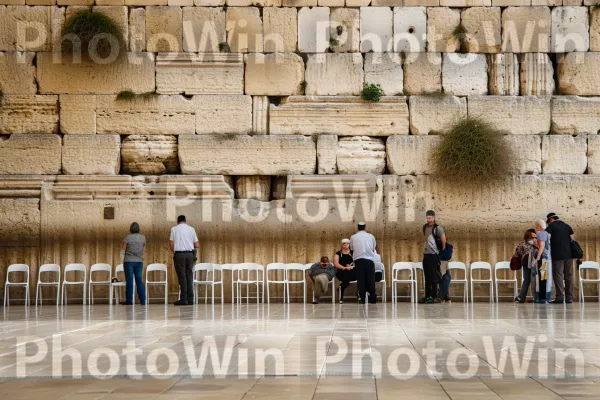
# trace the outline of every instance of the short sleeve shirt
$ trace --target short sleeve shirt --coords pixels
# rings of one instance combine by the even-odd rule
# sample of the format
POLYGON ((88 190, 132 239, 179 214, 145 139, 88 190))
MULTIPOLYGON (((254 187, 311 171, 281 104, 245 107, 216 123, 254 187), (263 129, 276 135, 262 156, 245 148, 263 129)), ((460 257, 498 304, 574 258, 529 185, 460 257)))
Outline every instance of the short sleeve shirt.
MULTIPOLYGON (((536 233, 538 243, 544 242, 545 246, 542 254, 541 259, 548 259, 549 250, 549 236, 547 232, 545 231, 541 231, 536 233)), ((537 257, 537 250, 535 256, 537 257)))
MULTIPOLYGON (((424 234, 425 238, 424 254, 438 254, 442 249, 438 249, 433 234, 433 226, 426 225, 424 234)), ((443 227, 438 225, 436 228, 436 233, 439 239, 445 234, 443 227)))
POLYGON ((138 233, 136 234, 131 234, 124 238, 123 242, 126 244, 125 256, 123 262, 143 262, 143 253, 146 242, 146 240, 144 236, 138 233))
POLYGON ((194 250, 194 243, 199 241, 194 228, 184 223, 180 223, 171 229, 170 240, 174 242, 174 251, 190 251, 194 250))

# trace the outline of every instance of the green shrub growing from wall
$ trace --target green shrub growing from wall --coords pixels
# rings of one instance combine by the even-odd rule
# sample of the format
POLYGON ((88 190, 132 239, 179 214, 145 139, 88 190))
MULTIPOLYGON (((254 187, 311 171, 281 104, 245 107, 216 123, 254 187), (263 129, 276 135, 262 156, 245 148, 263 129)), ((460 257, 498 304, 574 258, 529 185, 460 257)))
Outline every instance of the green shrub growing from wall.
POLYGON ((87 54, 94 52, 99 58, 106 58, 110 56, 112 52, 121 50, 124 46, 123 39, 123 33, 120 27, 109 17, 101 13, 86 9, 78 12, 67 20, 62 32, 62 50, 68 52, 73 52, 77 51, 77 41, 72 39, 79 39, 81 46, 81 54, 87 54))
POLYGON ((379 102, 384 93, 380 85, 367 83, 366 82, 361 93, 361 98, 366 101, 373 102, 379 102))

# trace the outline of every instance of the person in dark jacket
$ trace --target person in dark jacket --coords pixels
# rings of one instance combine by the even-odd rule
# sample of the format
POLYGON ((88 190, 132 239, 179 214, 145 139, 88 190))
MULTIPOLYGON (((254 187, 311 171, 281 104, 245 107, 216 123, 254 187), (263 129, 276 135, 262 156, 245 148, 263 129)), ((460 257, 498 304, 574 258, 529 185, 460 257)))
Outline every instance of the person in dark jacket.
POLYGON ((571 252, 571 242, 574 238, 574 231, 569 225, 562 221, 556 213, 549 213, 547 216, 547 222, 548 226, 546 230, 550 236, 550 252, 551 252, 553 279, 556 291, 555 299, 549 302, 554 304, 573 303, 573 260, 571 252))
POLYGON ((318 304, 321 296, 327 292, 328 286, 330 282, 334 276, 334 266, 329 262, 329 258, 323 255, 319 263, 313 264, 308 272, 308 274, 313 282, 314 298, 313 304, 318 304))

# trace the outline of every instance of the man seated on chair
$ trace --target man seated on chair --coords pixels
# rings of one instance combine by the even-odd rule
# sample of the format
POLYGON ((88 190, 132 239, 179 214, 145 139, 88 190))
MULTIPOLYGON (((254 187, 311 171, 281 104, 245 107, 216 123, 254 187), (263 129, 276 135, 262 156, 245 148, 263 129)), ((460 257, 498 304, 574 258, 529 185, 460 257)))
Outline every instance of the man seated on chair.
POLYGON ((329 258, 326 256, 322 256, 320 262, 312 265, 308 273, 308 274, 313 282, 313 286, 314 296, 313 304, 318 304, 321 296, 327 292, 329 283, 333 279, 334 275, 334 268, 333 264, 329 262, 329 258))

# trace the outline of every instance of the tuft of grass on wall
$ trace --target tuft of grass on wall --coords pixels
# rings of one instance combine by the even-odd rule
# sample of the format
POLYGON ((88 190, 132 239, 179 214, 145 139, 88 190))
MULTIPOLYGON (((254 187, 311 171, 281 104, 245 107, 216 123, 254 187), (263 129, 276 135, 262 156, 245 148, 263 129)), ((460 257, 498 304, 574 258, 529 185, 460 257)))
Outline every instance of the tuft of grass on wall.
POLYGON ((148 92, 140 94, 137 94, 130 90, 126 90, 119 92, 116 98, 116 101, 134 101, 139 99, 142 100, 149 100, 154 98, 158 96, 158 94, 154 92, 148 92))
POLYGON ((0 89, 0 108, 4 103, 4 93, 2 89, 0 89))
POLYGON ((460 52, 462 53, 466 53, 467 35, 468 33, 465 27, 461 24, 457 26, 453 32, 453 36, 454 36, 456 40, 458 40, 460 47, 460 52))
POLYGON ((366 101, 373 102, 379 102, 384 93, 380 85, 367 83, 365 84, 361 93, 361 98, 366 101))
POLYGON ((98 12, 92 12, 89 8, 78 12, 67 20, 62 31, 62 47, 63 51, 72 52, 78 51, 74 39, 79 39, 81 46, 81 52, 86 55, 93 51, 101 58, 106 58, 110 56, 112 51, 120 51, 124 45, 123 40, 123 33, 120 27, 110 17, 98 12), (91 42, 92 48, 89 47, 91 42), (117 46, 113 46, 116 42, 117 46))
POLYGON ((443 181, 461 187, 479 187, 500 181, 510 175, 512 165, 515 161, 514 151, 508 144, 504 137, 507 132, 498 129, 490 123, 480 118, 466 118, 457 121, 445 131, 441 141, 432 154, 432 159, 434 174, 443 181))

